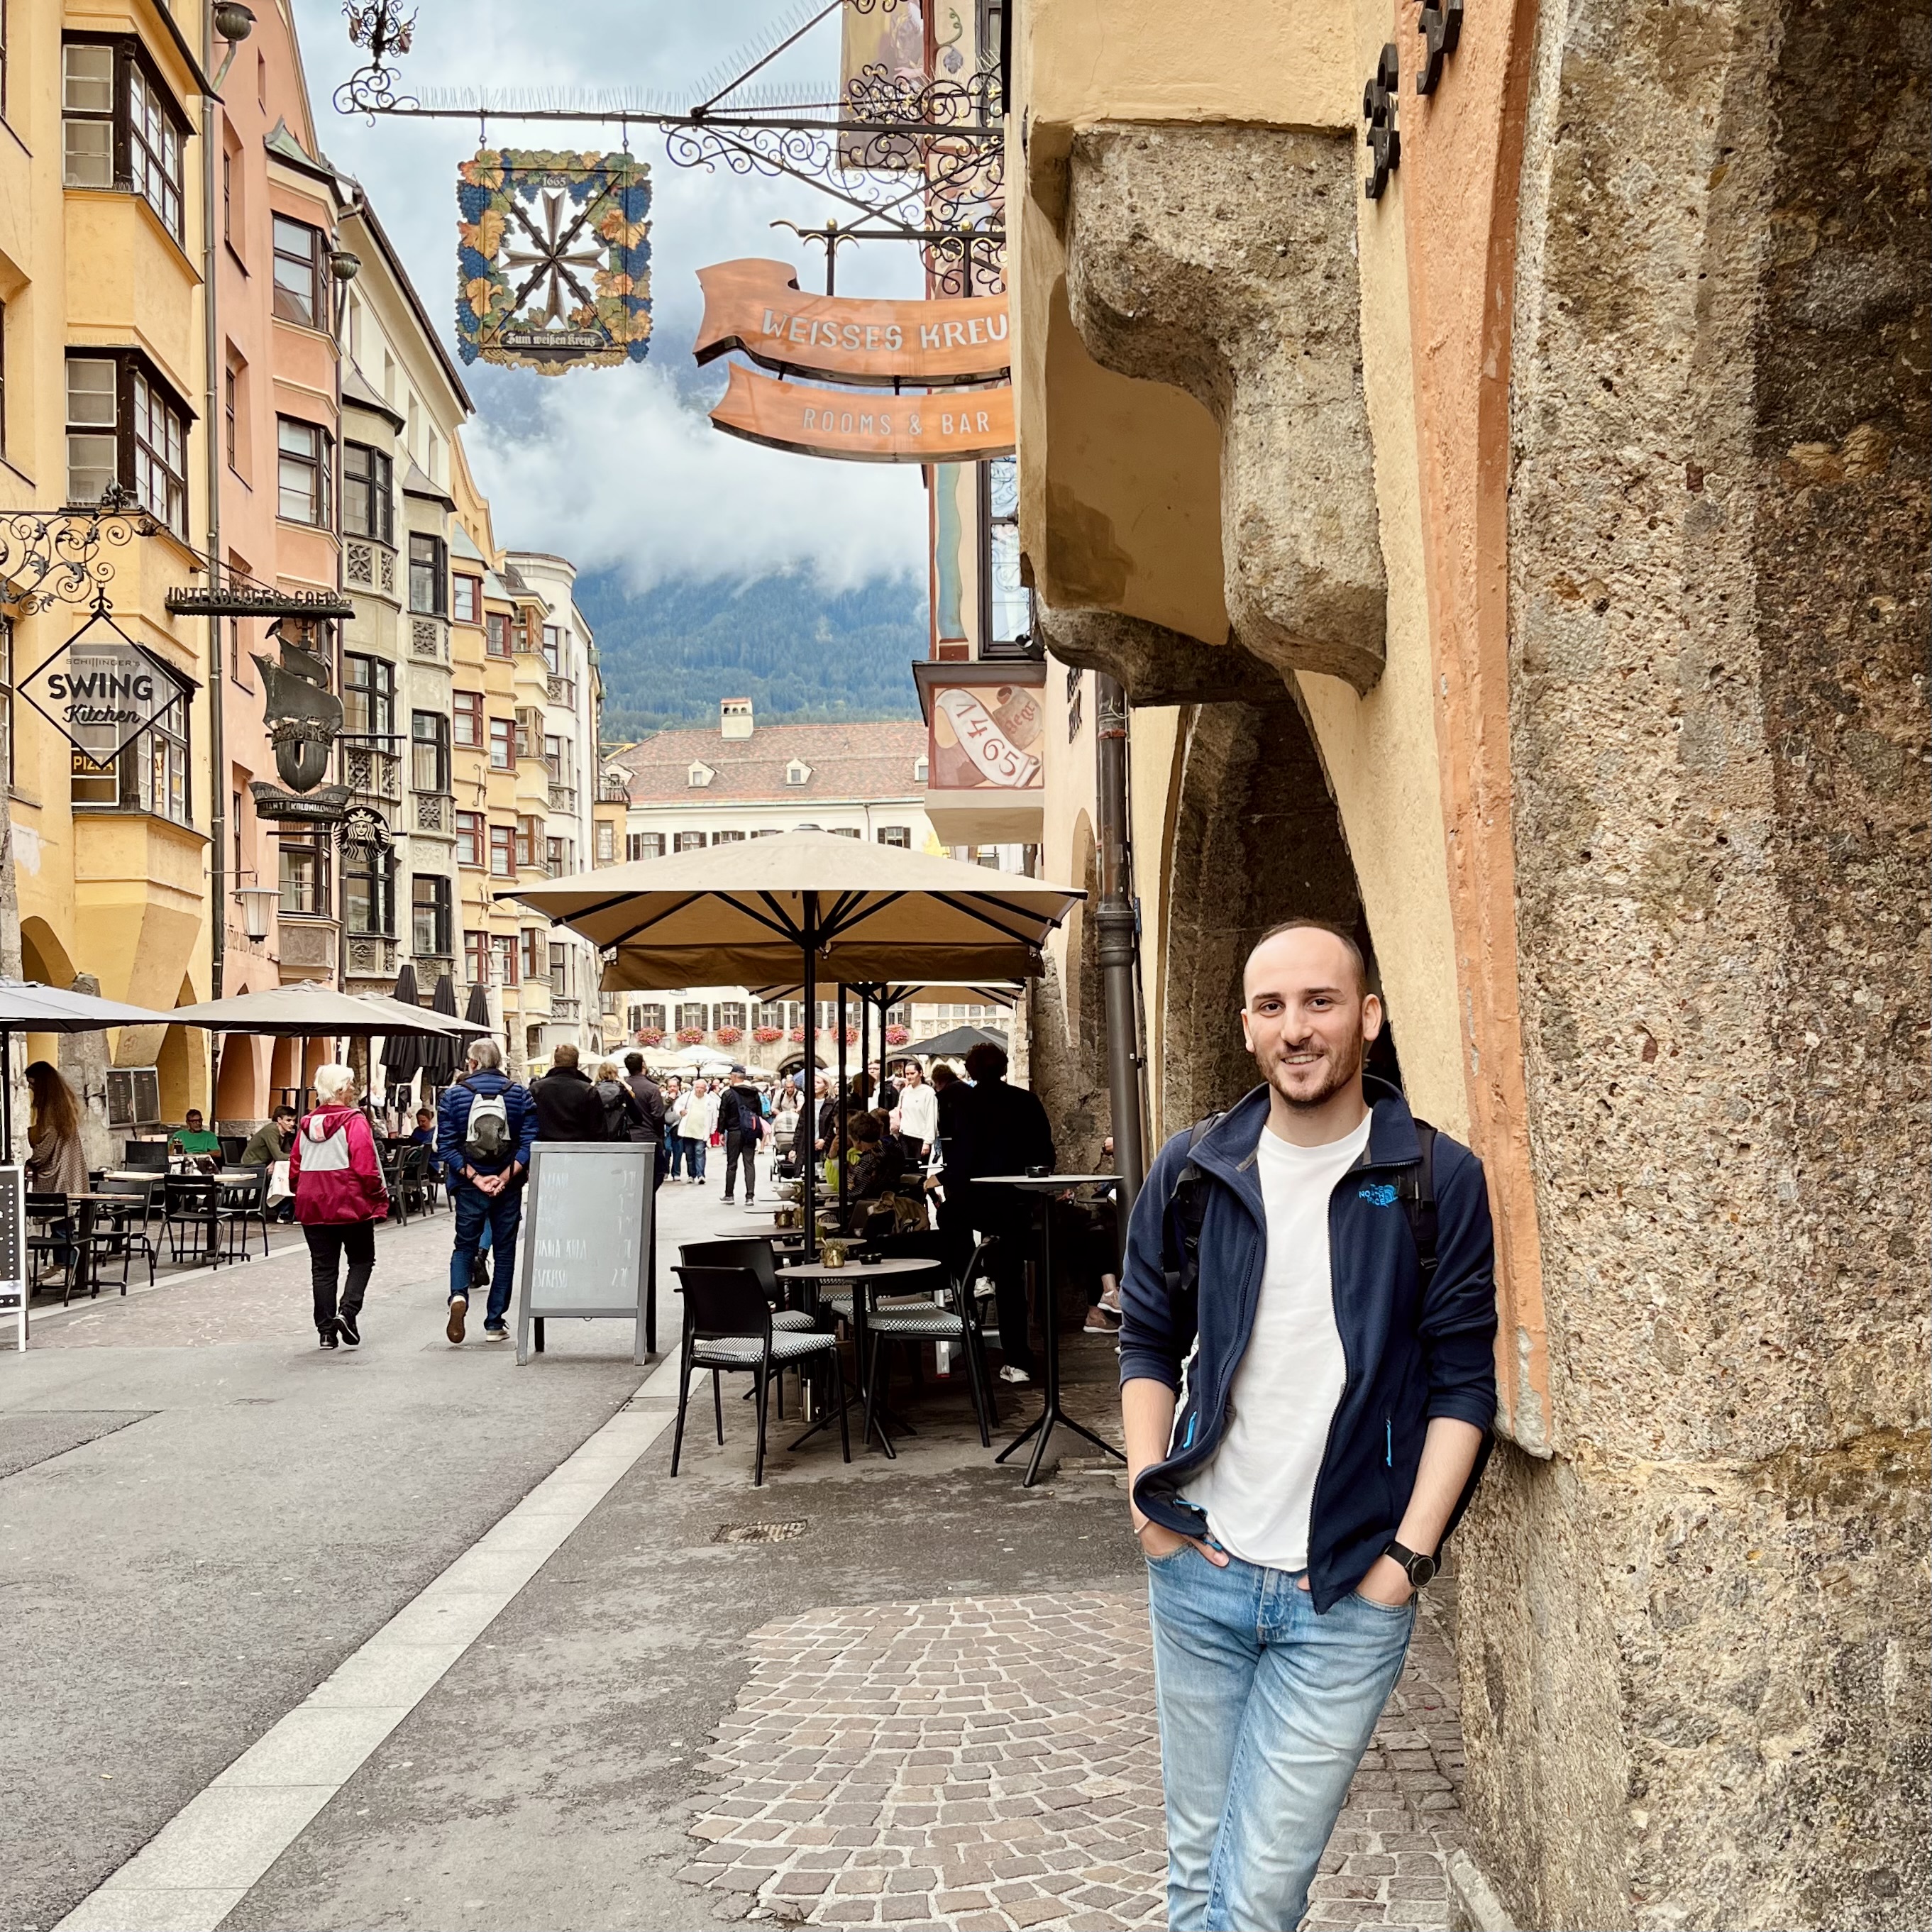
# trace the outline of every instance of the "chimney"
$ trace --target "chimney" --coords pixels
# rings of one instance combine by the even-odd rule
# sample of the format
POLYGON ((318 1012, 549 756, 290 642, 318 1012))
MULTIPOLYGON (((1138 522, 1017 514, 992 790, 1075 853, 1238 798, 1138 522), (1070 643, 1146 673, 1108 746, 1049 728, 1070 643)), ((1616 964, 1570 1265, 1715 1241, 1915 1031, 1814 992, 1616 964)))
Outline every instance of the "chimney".
POLYGON ((748 698, 728 698, 720 700, 720 736, 725 740, 749 740, 754 732, 753 700, 748 698))

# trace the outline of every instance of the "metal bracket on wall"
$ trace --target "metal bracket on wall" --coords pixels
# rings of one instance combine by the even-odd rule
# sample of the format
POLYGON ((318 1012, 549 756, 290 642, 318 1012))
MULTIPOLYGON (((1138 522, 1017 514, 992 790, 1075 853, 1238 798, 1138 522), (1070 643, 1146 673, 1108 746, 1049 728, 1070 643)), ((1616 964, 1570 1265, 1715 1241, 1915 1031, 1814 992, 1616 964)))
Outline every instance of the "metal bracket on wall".
POLYGON ((1432 94, 1440 80, 1445 58, 1457 50, 1464 10, 1464 0, 1429 0, 1420 9, 1418 26, 1424 43, 1424 59, 1416 76, 1415 92, 1418 95, 1432 94))
POLYGON ((1364 141, 1372 155, 1371 170, 1364 178, 1364 194, 1371 201, 1381 199, 1391 174, 1400 166, 1400 147, 1396 120, 1400 79, 1399 54, 1393 41, 1383 46, 1375 72, 1364 87, 1363 116, 1367 125, 1364 141))

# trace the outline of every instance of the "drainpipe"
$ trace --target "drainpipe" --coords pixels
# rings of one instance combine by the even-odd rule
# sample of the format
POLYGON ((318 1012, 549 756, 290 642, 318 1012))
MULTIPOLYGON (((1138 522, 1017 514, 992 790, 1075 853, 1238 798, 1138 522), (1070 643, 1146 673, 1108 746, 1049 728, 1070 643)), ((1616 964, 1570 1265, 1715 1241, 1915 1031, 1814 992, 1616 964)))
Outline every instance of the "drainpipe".
POLYGON ((1127 709, 1125 693, 1116 678, 1096 672, 1096 795, 1100 893, 1095 913, 1107 1032, 1108 1084, 1122 1237, 1145 1173, 1136 1004, 1137 932, 1126 870, 1127 787, 1126 771, 1127 709))
MULTIPOLYGON (((203 298, 205 350, 205 439, 207 460, 207 558, 211 590, 218 586, 220 575, 220 493, 222 458, 220 374, 217 293, 216 174, 219 159, 215 88, 221 83, 218 76, 203 97, 202 132, 203 298)), ((211 998, 224 996, 228 773, 226 764, 224 721, 225 686, 221 616, 212 614, 208 619, 209 740, 211 764, 211 998)), ((203 14, 202 72, 212 70, 214 8, 203 14)), ((208 1118, 214 1118, 212 1097, 208 1118)))

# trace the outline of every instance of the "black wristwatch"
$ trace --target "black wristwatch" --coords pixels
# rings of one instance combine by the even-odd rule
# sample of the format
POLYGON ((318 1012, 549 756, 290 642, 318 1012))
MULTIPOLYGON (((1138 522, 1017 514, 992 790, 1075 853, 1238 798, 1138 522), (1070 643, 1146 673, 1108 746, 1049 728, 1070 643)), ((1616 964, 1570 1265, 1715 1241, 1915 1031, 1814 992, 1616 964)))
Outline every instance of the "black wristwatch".
POLYGON ((1439 1564, 1435 1557, 1412 1551, 1397 1540, 1391 1539, 1382 1553, 1402 1566, 1412 1588, 1418 1591, 1426 1586, 1438 1572, 1439 1564))

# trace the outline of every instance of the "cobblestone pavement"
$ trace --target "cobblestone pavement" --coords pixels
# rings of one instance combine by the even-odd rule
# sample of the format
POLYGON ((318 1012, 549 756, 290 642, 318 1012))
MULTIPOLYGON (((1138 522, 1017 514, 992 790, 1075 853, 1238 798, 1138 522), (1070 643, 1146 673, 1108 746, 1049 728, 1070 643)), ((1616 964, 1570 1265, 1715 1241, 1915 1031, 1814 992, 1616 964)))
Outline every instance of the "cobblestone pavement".
MULTIPOLYGON (((1072 1932, 1165 1923, 1161 1790, 1144 1601, 1140 1595, 1094 1593, 826 1608, 766 1625, 751 1635, 753 1672, 710 1758, 720 1783, 690 1827, 704 1848, 680 1877, 744 1896, 748 1914, 811 1924, 937 1926, 964 1932, 1058 1926, 1072 1932)), ((1445 1859, 1459 1840, 1461 1759, 1453 1656, 1432 1612, 1421 1618, 1404 1676, 1360 1768, 1312 1893, 1309 1932, 1362 1924, 1434 1929, 1450 1922, 1445 1859)))

